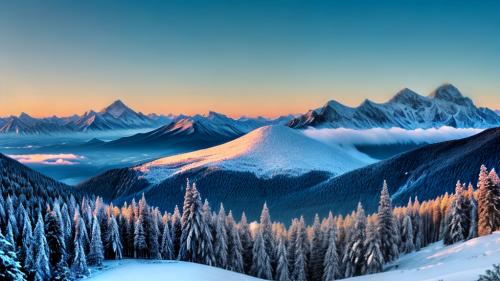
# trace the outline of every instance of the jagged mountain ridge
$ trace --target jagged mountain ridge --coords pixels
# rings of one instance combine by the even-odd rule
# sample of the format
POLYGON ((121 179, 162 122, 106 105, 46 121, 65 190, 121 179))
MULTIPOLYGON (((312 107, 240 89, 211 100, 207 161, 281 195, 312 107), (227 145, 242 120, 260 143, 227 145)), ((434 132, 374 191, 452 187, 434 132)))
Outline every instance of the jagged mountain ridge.
POLYGON ((400 91, 386 103, 376 103, 367 99, 357 107, 352 108, 333 100, 328 102, 325 106, 308 112, 290 121, 288 125, 294 128, 305 128, 309 127, 324 128, 341 128, 365 129, 378 127, 383 128, 398 127, 406 129, 427 128, 446 126, 461 128, 487 128, 500 126, 500 116, 488 108, 477 108, 470 98, 464 97, 456 87, 450 84, 443 84, 428 96, 422 96, 407 88, 400 91))

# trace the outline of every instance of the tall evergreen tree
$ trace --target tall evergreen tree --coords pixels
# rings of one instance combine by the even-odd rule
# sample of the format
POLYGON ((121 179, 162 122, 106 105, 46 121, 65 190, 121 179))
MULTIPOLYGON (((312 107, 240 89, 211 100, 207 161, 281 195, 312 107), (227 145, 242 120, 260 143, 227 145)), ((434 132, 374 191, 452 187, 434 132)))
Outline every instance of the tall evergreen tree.
POLYGON ((186 191, 182 219, 182 231, 180 243, 179 258, 180 260, 189 261, 211 265, 213 261, 213 256, 212 237, 207 223, 203 218, 201 197, 197 189, 195 183, 191 186, 187 186, 186 191))
POLYGON ((170 221, 171 225, 171 232, 173 247, 174 252, 174 256, 177 257, 179 253, 180 243, 180 239, 182 232, 181 216, 180 213, 178 206, 176 205, 170 221))
POLYGON ((289 271, 288 266, 287 252, 285 244, 283 237, 282 236, 279 240, 277 250, 277 260, 276 277, 276 281, 290 281, 289 271))
POLYGON ((47 280, 51 278, 51 273, 49 263, 49 251, 47 241, 45 235, 43 219, 41 214, 39 214, 37 223, 34 231, 33 250, 34 262, 33 266, 29 267, 33 270, 30 273, 30 277, 34 277, 31 279, 38 281, 47 280))
POLYGON ((263 236, 263 232, 260 227, 255 238, 252 255, 253 257, 252 268, 251 273, 256 277, 265 279, 269 280, 272 279, 271 263, 268 255, 266 251, 265 242, 263 236))
POLYGON ((312 227, 311 246, 309 266, 309 279, 313 281, 321 281, 323 274, 323 268, 325 253, 325 251, 323 239, 323 235, 319 218, 317 213, 314 218, 313 226, 312 227))
POLYGON ((346 268, 345 277, 349 277, 356 276, 364 274, 365 256, 366 250, 364 244, 366 237, 366 227, 367 221, 364 210, 360 202, 358 204, 357 210, 355 214, 355 219, 353 228, 350 234, 345 254, 343 258, 343 262, 346 268))
POLYGON ((494 183, 492 179, 488 174, 486 167, 482 164, 480 171, 478 182, 478 232, 479 236, 487 235, 491 233, 497 228, 497 224, 500 219, 500 191, 498 187, 494 183))
POLYGON ((465 221, 468 220, 467 214, 464 211, 464 203, 465 199, 463 193, 463 189, 460 182, 457 182, 457 185, 453 201, 449 211, 448 218, 447 216, 448 221, 444 237, 444 244, 447 245, 455 243, 464 240, 465 225, 465 221))
POLYGON ((262 233, 265 244, 266 250, 271 262, 271 265, 274 265, 275 261, 274 254, 275 256, 275 244, 273 235, 272 230, 272 223, 270 215, 269 210, 266 203, 264 203, 260 218, 260 228, 262 229, 262 233))
POLYGON ((237 272, 243 272, 244 268, 242 252, 243 251, 242 246, 233 216, 230 210, 226 220, 226 225, 228 233, 228 269, 237 272))
POLYGON ((116 259, 122 259, 123 255, 123 248, 121 240, 117 221, 116 220, 114 215, 111 215, 110 219, 108 221, 108 234, 106 238, 106 248, 109 254, 109 258, 116 259))
POLYGON ((325 254, 324 262, 323 281, 332 281, 336 279, 336 277, 340 276, 339 267, 340 260, 337 252, 336 241, 336 236, 334 228, 330 228, 328 236, 327 250, 325 254))
POLYGON ((67 280, 71 279, 71 275, 66 261, 67 257, 65 242, 65 235, 62 229, 63 223, 62 225, 61 218, 55 210, 54 210, 47 213, 45 217, 45 234, 49 252, 49 262, 52 269, 52 280, 67 280))
POLYGON ((165 223, 164 226, 161 243, 160 249, 160 253, 163 259, 170 260, 174 259, 173 243, 172 242, 170 229, 168 223, 165 223))
POLYGON ((244 265, 244 269, 245 273, 250 273, 252 262, 252 251, 253 243, 250 231, 250 228, 245 214, 243 211, 240 222, 238 226, 239 235, 242 246, 242 252, 244 265))
POLYGON ((401 251, 405 253, 409 253, 413 251, 415 248, 413 242, 413 230, 412 223, 411 219, 409 215, 405 215, 403 221, 402 227, 401 244, 401 251))
POLYGON ((365 256, 366 266, 365 273, 369 274, 381 272, 383 267, 384 262, 384 258, 382 252, 380 248, 381 244, 379 233, 377 230, 377 221, 372 220, 368 223, 367 232, 367 239, 365 242, 366 253, 365 256))
POLYGON ((21 270, 21 266, 18 260, 13 246, 10 242, 6 240, 2 233, 0 231, 0 280, 11 281, 21 281, 26 280, 25 275, 21 270))
POLYGON ((28 273, 30 269, 31 266, 33 266, 33 249, 32 251, 33 243, 33 234, 31 222, 27 214, 25 212, 24 219, 22 235, 22 243, 20 253, 20 257, 21 263, 26 270, 25 272, 28 273))
POLYGON ((85 253, 83 247, 80 242, 80 241, 77 240, 74 245, 75 250, 73 251, 75 252, 73 260, 71 269, 73 273, 76 278, 83 278, 89 275, 90 273, 87 264, 85 253))
POLYGON ((389 262, 397 258, 399 254, 398 248, 397 237, 398 236, 392 211, 392 205, 386 181, 384 180, 379 202, 377 217, 378 217, 377 231, 381 242, 380 249, 383 255, 385 261, 389 262))
POLYGON ((295 246, 294 265, 292 273, 292 280, 297 281, 306 281, 308 276, 307 271, 307 263, 308 265, 307 256, 308 250, 307 243, 308 245, 307 232, 303 217, 301 217, 298 226, 297 233, 297 237, 295 242, 295 246))
POLYGON ((102 264, 104 257, 103 247, 101 235, 100 226, 96 216, 93 216, 92 223, 92 230, 91 235, 90 250, 87 259, 89 265, 102 266, 102 264))
POLYGON ((214 251, 215 256, 216 260, 216 266, 227 269, 228 267, 228 239, 226 227, 226 217, 223 205, 220 205, 219 213, 216 218, 215 224, 214 251))

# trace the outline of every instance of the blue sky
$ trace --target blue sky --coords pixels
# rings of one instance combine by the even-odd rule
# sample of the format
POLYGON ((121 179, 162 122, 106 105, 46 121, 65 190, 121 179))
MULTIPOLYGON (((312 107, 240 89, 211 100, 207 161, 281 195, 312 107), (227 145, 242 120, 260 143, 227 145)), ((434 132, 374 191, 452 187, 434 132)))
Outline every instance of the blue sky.
POLYGON ((442 83, 451 82, 480 105, 500 109, 500 1, 263 1, 187 1, 49 1, 0 1, 0 116, 24 111, 39 115, 79 113, 90 108, 99 108, 118 98, 144 112, 202 113, 212 109, 232 115, 275 115, 302 112, 332 99, 354 106, 366 98, 381 102, 386 100, 402 87, 409 87, 425 95, 442 83))

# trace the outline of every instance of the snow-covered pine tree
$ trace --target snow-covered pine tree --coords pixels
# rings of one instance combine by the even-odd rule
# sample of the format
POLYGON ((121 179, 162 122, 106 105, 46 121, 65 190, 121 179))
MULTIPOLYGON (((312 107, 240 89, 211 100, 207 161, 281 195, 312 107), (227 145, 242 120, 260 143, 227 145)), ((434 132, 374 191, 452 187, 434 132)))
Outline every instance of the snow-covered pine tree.
POLYGON ((172 242, 170 229, 168 223, 165 223, 164 226, 161 243, 160 249, 160 253, 163 259, 170 260, 174 259, 173 244, 172 242))
POLYGON ((49 252, 49 261, 52 271, 52 276, 51 276, 53 280, 71 280, 71 273, 67 264, 67 256, 65 242, 65 235, 62 229, 63 223, 62 225, 61 218, 55 210, 54 210, 47 213, 45 217, 45 234, 49 252))
POLYGON ((260 226, 259 226, 262 231, 263 238, 265 242, 266 252, 268 255, 271 262, 271 266, 275 264, 275 246, 274 237, 272 231, 272 223, 268 207, 267 208, 267 203, 264 203, 261 214, 260 219, 260 226))
POLYGON ((340 277, 339 266, 340 261, 339 258, 336 245, 336 237, 335 228, 329 228, 327 248, 324 259, 323 281, 332 281, 339 277, 340 277))
POLYGON ((13 246, 3 235, 0 230, 0 280, 11 281, 21 281, 26 280, 25 275, 21 270, 21 266, 18 260, 13 246))
POLYGON ((301 217, 298 224, 297 233, 297 237, 295 241, 295 246, 294 265, 292 273, 292 280, 297 281, 306 281, 308 277, 307 270, 307 266, 308 262, 307 260, 308 250, 307 246, 309 242, 307 238, 307 230, 305 226, 304 219, 305 218, 301 217))
POLYGON ((219 211, 215 221, 215 230, 214 245, 213 243, 214 249, 214 253, 216 260, 216 266, 221 268, 228 269, 228 238, 226 226, 226 217, 224 209, 223 204, 221 203, 219 211))
POLYGON ((117 221, 116 220, 114 215, 113 216, 113 213, 108 221, 109 225, 108 226, 108 234, 105 241, 106 245, 106 250, 107 248, 109 258, 114 259, 122 259, 123 255, 123 248, 121 240, 117 221))
POLYGON ((470 221, 467 240, 475 238, 478 236, 477 223, 478 212, 477 208, 477 201, 474 196, 474 189, 471 183, 469 183, 468 190, 467 192, 470 205, 470 213, 469 215, 470 221))
POLYGON ((50 279, 51 275, 48 256, 49 252, 47 241, 45 235, 43 219, 41 214, 39 212, 38 216, 38 220, 34 230, 33 251, 34 263, 32 267, 31 266, 30 279, 37 281, 41 281, 50 279))
POLYGON ((16 246, 15 238, 14 237, 12 225, 10 221, 9 221, 7 225, 6 231, 6 235, 5 238, 10 244, 15 252, 17 251, 16 246))
POLYGON ((449 210, 447 226, 445 230, 444 240, 443 241, 445 245, 448 245, 464 240, 464 230, 465 232, 464 222, 469 219, 465 215, 463 208, 465 199, 463 193, 463 189, 461 185, 460 181, 458 181, 456 187, 454 198, 451 206, 449 210))
POLYGON ((27 274, 33 265, 33 253, 32 249, 33 245, 33 233, 31 221, 25 210, 24 220, 22 234, 22 245, 21 245, 19 258, 24 269, 27 274))
POLYGON ((266 279, 268 280, 272 279, 271 263, 268 255, 266 251, 265 242, 263 236, 263 232, 260 228, 257 232, 254 243, 252 255, 253 256, 252 267, 251 271, 253 276, 260 278, 266 279))
POLYGON ((364 259, 366 252, 364 245, 366 238, 366 227, 367 221, 364 210, 360 202, 359 201, 355 217, 354 224, 350 234, 349 235, 348 241, 343 259, 343 263, 345 264, 345 278, 349 277, 356 276, 364 274, 363 270, 366 261, 364 259))
POLYGON ((285 244, 284 239, 282 236, 279 240, 277 250, 277 262, 276 275, 275 280, 278 281, 290 281, 289 271, 288 266, 287 252, 285 244))
POLYGON ((80 241, 77 240, 74 244, 74 255, 71 270, 75 277, 78 278, 83 278, 89 275, 90 273, 88 268, 85 254, 84 249, 80 242, 80 241))
POLYGON ((213 261, 213 254, 212 237, 207 223, 203 218, 201 197, 194 183, 191 187, 187 186, 185 196, 182 220, 182 231, 180 243, 179 258, 180 260, 189 261, 211 265, 213 261))
POLYGON ((7 220, 8 218, 7 224, 10 224, 12 228, 13 234, 12 236, 14 240, 16 240, 19 234, 18 231, 18 226, 13 203, 12 197, 9 195, 7 198, 6 202, 6 206, 7 220))
POLYGON ((500 209, 495 208, 498 204, 497 200, 498 200, 494 184, 488 174, 487 168, 483 164, 480 169, 479 177, 478 182, 478 235, 481 236, 487 235, 494 231, 495 229, 497 217, 499 216, 500 209))
POLYGON ((287 247, 288 255, 288 265, 290 273, 292 273, 294 268, 295 260, 295 245, 298 233, 298 219, 294 218, 291 223, 290 227, 288 231, 288 243, 287 247))
POLYGON ((173 246, 174 253, 174 257, 177 257, 179 252, 180 244, 180 239, 182 231, 181 217, 179 209, 177 205, 176 205, 170 221, 171 225, 170 224, 171 230, 171 234, 173 246))
POLYGON ((408 253, 413 252, 415 248, 413 242, 413 230, 412 223, 411 219, 409 215, 405 215, 403 219, 402 227, 401 242, 401 251, 404 253, 408 253))
POLYGON ((238 230, 240 239, 242 246, 242 253, 244 265, 244 269, 245 273, 250 273, 252 262, 252 251, 253 243, 250 231, 250 229, 245 213, 243 212, 238 226, 238 230))
POLYGON ((396 228, 394 219, 392 211, 392 205, 386 181, 384 180, 379 202, 378 211, 377 215, 378 219, 377 230, 380 237, 381 244, 380 249, 382 252, 385 261, 389 262, 397 258, 399 254, 397 239, 398 233, 396 228))
POLYGON ((102 266, 102 264, 104 257, 104 251, 101 236, 100 228, 99 223, 96 216, 93 216, 92 223, 92 230, 91 235, 90 250, 87 259, 89 265, 102 266))
POLYGON ((318 214, 316 214, 314 218, 312 229, 311 244, 310 259, 308 264, 309 266, 309 280, 316 281, 321 281, 323 274, 323 268, 325 253, 323 238, 323 233, 321 229, 321 226, 318 214))
POLYGON ((228 233, 227 238, 228 236, 228 269, 236 272, 240 272, 240 273, 244 271, 244 267, 242 253, 242 247, 237 228, 231 211, 230 210, 226 220, 226 225, 228 233))
POLYGON ((381 272, 383 267, 384 262, 384 258, 380 248, 381 242, 379 234, 377 230, 377 222, 376 218, 372 218, 369 222, 367 228, 367 238, 365 242, 366 253, 364 258, 366 262, 365 274, 370 274, 374 273, 381 272))

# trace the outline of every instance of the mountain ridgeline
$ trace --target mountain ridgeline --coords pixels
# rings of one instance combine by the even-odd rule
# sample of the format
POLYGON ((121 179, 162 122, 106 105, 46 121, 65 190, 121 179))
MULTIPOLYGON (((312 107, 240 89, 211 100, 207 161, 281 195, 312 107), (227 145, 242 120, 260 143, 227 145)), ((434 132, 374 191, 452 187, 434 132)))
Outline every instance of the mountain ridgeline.
POLYGON ((422 96, 407 88, 400 91, 386 103, 376 103, 367 99, 360 105, 354 108, 343 105, 333 100, 322 107, 308 112, 290 121, 288 125, 294 128, 305 128, 309 127, 324 128, 351 128, 358 129, 399 127, 405 129, 428 128, 447 126, 458 128, 488 128, 500 126, 500 116, 492 110, 475 106, 471 99, 464 97, 458 89, 449 83, 439 87, 428 96, 422 96))
MULTIPOLYGON (((382 180, 387 179, 395 204, 405 204, 410 197, 417 196, 422 199, 433 198, 446 192, 451 192, 457 179, 474 183, 478 168, 482 163, 497 170, 500 163, 500 128, 493 128, 468 138, 428 145, 400 154, 386 160, 344 173, 338 176, 326 167, 330 164, 321 162, 325 169, 321 169, 314 166, 299 166, 301 173, 280 172, 275 171, 265 178, 265 171, 250 169, 232 169, 230 164, 234 159, 223 157, 224 161, 207 161, 203 153, 199 159, 190 154, 186 154, 187 162, 180 156, 162 159, 131 168, 110 170, 78 185, 77 189, 96 194, 116 203, 126 201, 145 193, 152 202, 162 208, 171 208, 182 203, 182 191, 187 178, 198 183, 203 194, 214 204, 222 202, 237 213, 245 210, 250 218, 257 218, 260 204, 266 202, 277 218, 287 221, 292 217, 302 214, 310 219, 316 212, 323 216, 330 210, 339 213, 349 212, 360 200, 370 212, 376 209, 376 194, 382 180)), ((295 152, 287 149, 281 150, 270 149, 278 153, 269 158, 286 158, 295 152)), ((249 162, 238 162, 238 167, 249 166, 249 162)), ((332 158, 332 164, 338 165, 340 158, 332 158)), ((350 158, 344 158, 344 162, 350 163, 350 158)), ((250 151, 249 155, 261 154, 250 151)), ((302 145, 301 149, 307 150, 307 146, 302 145)), ((236 157, 237 162, 245 158, 236 157)), ((266 166, 257 166, 262 170, 266 166)), ((303 157, 308 157, 306 152, 303 157)))

